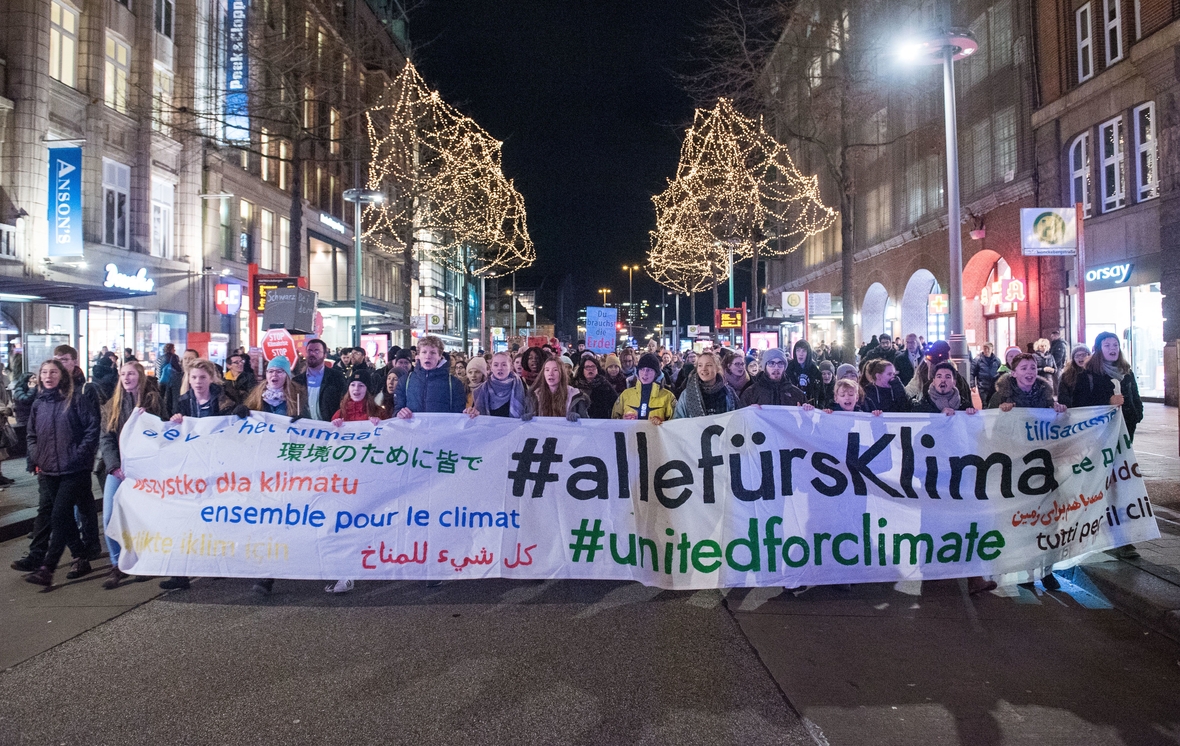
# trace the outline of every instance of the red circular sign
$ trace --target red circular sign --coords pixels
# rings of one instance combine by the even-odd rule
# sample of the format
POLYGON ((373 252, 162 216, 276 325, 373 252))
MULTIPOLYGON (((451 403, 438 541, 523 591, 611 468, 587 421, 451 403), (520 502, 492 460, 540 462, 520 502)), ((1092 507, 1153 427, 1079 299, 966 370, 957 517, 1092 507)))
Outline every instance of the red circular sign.
POLYGON ((269 329, 263 338, 261 346, 264 358, 268 362, 277 357, 285 357, 292 366, 296 364, 297 358, 295 341, 290 333, 285 329, 269 329))

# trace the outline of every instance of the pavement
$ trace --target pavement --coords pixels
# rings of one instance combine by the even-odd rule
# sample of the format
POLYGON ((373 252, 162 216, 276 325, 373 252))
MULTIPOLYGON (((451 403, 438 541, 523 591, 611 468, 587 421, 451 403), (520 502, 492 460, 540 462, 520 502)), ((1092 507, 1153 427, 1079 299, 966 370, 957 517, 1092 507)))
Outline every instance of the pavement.
MULTIPOLYGON (((1139 546, 1141 560, 1125 561, 1101 554, 1061 575, 1061 591, 1011 586, 971 599, 962 580, 815 588, 797 597, 778 588, 672 593, 631 583, 505 580, 450 582, 432 590, 420 582, 362 582, 347 596, 325 595, 322 582, 279 581, 269 598, 252 594, 249 581, 200 579, 188 591, 161 592, 154 581, 101 590, 103 559, 95 573, 42 591, 5 568, 26 549, 23 534, 0 546, 0 744, 194 743, 506 743, 995 744, 1180 744, 1180 473, 1175 410, 1150 404, 1135 444, 1164 537, 1139 546)), ((35 492, 20 483, 0 493, 0 522, 35 503, 35 492)), ((24 476, 4 463, 6 476, 24 476)))

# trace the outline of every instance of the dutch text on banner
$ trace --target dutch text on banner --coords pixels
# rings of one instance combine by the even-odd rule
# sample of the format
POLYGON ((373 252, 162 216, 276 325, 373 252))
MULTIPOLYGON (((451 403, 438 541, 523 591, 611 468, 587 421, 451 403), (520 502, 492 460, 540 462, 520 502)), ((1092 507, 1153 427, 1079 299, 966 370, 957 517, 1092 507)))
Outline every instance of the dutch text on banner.
POLYGON ((639 422, 416 415, 412 420, 333 425, 260 414, 169 423, 139 412, 127 424, 120 442, 125 479, 117 494, 110 530, 123 547, 120 569, 136 574, 336 579, 584 578, 627 579, 666 588, 820 584, 947 578, 1045 570, 1052 564, 1159 535, 1131 444, 1118 408, 992 411, 972 415, 828 414, 796 408, 767 407, 657 425, 639 422))

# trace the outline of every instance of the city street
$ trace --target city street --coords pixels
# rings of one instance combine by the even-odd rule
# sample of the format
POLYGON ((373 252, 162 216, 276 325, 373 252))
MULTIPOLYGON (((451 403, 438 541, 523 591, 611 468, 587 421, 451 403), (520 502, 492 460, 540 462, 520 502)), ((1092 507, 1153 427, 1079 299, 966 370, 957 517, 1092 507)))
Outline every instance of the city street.
MULTIPOLYGON (((6 570, 0 653, 7 668, 0 676, 0 743, 518 743, 1143 744, 1180 742, 1180 646, 1112 608, 1096 591, 1065 581, 1058 593, 1012 588, 971 601, 959 581, 814 589, 796 598, 777 589, 674 592, 614 582, 449 582, 433 590, 418 582, 360 583, 352 595, 328 596, 318 582, 279 581, 271 598, 260 598, 241 580, 199 580, 190 590, 157 596, 154 581, 103 592, 98 573, 43 593, 6 570)), ((19 554, 23 541, 3 544, 5 563, 19 554)))

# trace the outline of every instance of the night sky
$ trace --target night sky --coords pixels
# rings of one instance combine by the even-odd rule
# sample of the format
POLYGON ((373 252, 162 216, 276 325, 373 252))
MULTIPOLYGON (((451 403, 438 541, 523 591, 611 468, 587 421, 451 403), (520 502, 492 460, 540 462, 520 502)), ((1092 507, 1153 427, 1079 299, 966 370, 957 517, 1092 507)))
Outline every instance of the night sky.
MULTIPOLYGON (((594 303, 598 287, 610 287, 612 302, 626 301, 627 275, 620 269, 623 262, 644 264, 655 215, 650 196, 663 190, 675 170, 683 133, 692 118, 693 104, 673 76, 689 67, 690 38, 708 6, 704 0, 431 0, 411 13, 409 29, 420 73, 443 97, 504 142, 504 170, 525 198, 530 233, 537 247, 538 261, 533 269, 518 274, 519 289, 542 287, 542 306, 555 308, 555 293, 567 273, 572 275, 578 307, 594 303)), ((636 273, 635 297, 657 301, 660 286, 636 273)))

